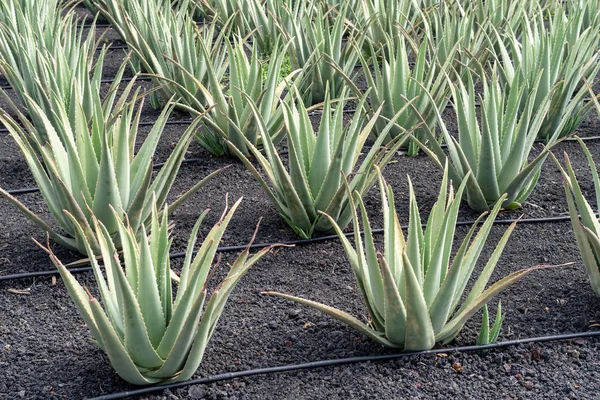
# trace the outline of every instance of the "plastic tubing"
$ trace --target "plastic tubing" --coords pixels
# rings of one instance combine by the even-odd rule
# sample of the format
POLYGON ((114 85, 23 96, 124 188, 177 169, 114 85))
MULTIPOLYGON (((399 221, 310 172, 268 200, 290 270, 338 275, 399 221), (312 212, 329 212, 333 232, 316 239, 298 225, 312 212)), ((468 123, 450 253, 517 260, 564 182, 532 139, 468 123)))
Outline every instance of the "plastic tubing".
MULTIPOLYGON (((285 245, 294 245, 295 246, 312 244, 332 240, 337 240, 339 236, 335 235, 329 235, 308 239, 300 239, 282 242, 270 243, 257 243, 249 245, 222 246, 217 249, 217 253, 225 253, 241 251, 247 248, 254 249, 260 249, 278 244, 285 245)), ((538 218, 507 219, 495 220, 493 225, 502 225, 511 224, 517 221, 521 224, 548 223, 561 222, 571 220, 569 215, 552 217, 538 218)), ((23 273, 0 276, 0 282, 11 280, 20 280, 30 278, 53 276, 60 275, 57 269, 23 273)), ((78 267, 68 269, 72 273, 80 273, 92 271, 92 266, 78 267)), ((477 220, 471 220, 467 221, 458 221, 455 226, 469 226, 475 224, 477 220)), ((170 254, 171 259, 185 258, 186 252, 175 252, 170 254)), ((381 228, 371 230, 373 234, 380 234, 385 231, 381 228)), ((354 235, 354 232, 346 232, 346 236, 354 235)), ((407 229, 407 226, 403 226, 402 229, 407 229)))
POLYGON ((206 384, 239 378, 243 378, 252 376, 306 370, 367 362, 384 362, 417 356, 444 353, 459 353, 476 352, 504 348, 523 344, 540 343, 555 341, 562 341, 571 339, 600 337, 600 331, 589 331, 577 333, 545 336, 511 340, 485 345, 477 345, 446 348, 440 348, 422 351, 401 353, 386 355, 356 357, 337 359, 330 359, 313 362, 255 369, 214 375, 202 378, 192 379, 187 381, 149 387, 126 391, 95 397, 87 400, 114 400, 154 393, 169 389, 176 389, 194 385, 206 384))

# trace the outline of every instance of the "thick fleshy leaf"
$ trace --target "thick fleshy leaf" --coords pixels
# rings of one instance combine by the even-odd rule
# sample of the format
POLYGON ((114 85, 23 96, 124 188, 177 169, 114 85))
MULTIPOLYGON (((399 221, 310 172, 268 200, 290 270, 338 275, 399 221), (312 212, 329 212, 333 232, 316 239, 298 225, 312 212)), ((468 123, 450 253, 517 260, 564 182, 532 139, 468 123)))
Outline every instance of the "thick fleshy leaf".
POLYGON ((98 328, 105 351, 115 371, 124 379, 128 382, 139 385, 145 385, 159 382, 159 380, 146 377, 142 375, 130 354, 116 334, 98 302, 94 298, 90 302, 90 307, 95 320, 97 320, 98 328))
POLYGON ((203 291, 201 295, 196 298, 183 319, 174 320, 174 324, 170 326, 169 336, 165 336, 165 340, 160 344, 165 350, 158 349, 159 354, 166 353, 164 357, 164 363, 157 371, 149 373, 148 375, 157 378, 170 378, 177 375, 183 368, 195 338, 195 334, 198 328, 198 324, 202 316, 202 309, 206 295, 206 291, 203 291))
POLYGON ((214 292, 207 304, 198 329, 194 342, 190 351, 184 367, 178 378, 180 380, 188 380, 195 373, 203 357, 206 346, 212 335, 218 321, 222 313, 229 296, 239 281, 251 267, 276 246, 269 247, 265 248, 255 254, 248 260, 249 248, 241 253, 231 267, 230 271, 214 292))
POLYGON ((435 335, 429 314, 427 305, 420 285, 416 278, 406 253, 403 253, 404 265, 408 267, 405 268, 405 303, 407 319, 406 324, 406 335, 404 345, 404 350, 413 351, 424 350, 432 348, 435 343, 435 335))
POLYGON ((166 325, 166 318, 161 299, 159 286, 159 280, 157 268, 152 259, 152 250, 148 241, 145 229, 142 225, 142 237, 139 244, 140 246, 139 271, 136 297, 139 301, 139 305, 150 340, 153 346, 157 347, 164 333, 166 325))
MULTIPOLYGON (((593 253, 591 254, 582 254, 582 258, 584 258, 584 261, 592 287, 597 294, 600 295, 600 266, 598 262, 600 258, 600 239, 596 234, 586 227, 582 225, 582 228, 590 244, 590 248, 593 253), (591 256, 593 254, 594 258, 592 259, 596 262, 592 262, 591 256)), ((586 252, 588 251, 584 244, 584 249, 586 252)))
POLYGON ((455 336, 467 320, 485 304, 498 293, 526 276, 534 270, 548 268, 541 266, 518 271, 510 274, 495 283, 486 290, 473 302, 466 308, 451 319, 444 327, 441 331, 436 334, 436 341, 443 341, 445 342, 455 337, 455 336))
POLYGON ((404 304, 393 276, 387 263, 384 257, 380 257, 380 263, 383 279, 385 298, 384 303, 385 317, 385 335, 388 340, 393 343, 400 344, 404 343, 406 336, 406 328, 408 316, 404 304))
MULTIPOLYGON (((127 352, 136 365, 146 368, 156 368, 161 366, 163 361, 156 352, 152 342, 153 337, 148 335, 154 333, 153 328, 158 325, 154 322, 146 321, 150 316, 141 309, 144 304, 143 298, 138 299, 136 295, 132 290, 127 281, 122 269, 117 267, 113 271, 115 275, 123 301, 122 311, 123 313, 122 317, 124 322, 124 345, 127 352)), ((164 318, 160 309, 160 314, 151 318, 164 318)), ((143 277, 145 272, 140 269, 140 276, 143 277)), ((140 291, 143 287, 143 281, 138 288, 140 291)), ((141 257, 140 265, 143 265, 143 257, 141 257)), ((152 286, 157 287, 154 281, 152 286)))
POLYGON ((297 297, 275 292, 265 292, 265 294, 274 295, 305 305, 309 306, 334 318, 356 330, 360 333, 363 334, 376 342, 388 347, 402 347, 388 340, 380 333, 374 330, 364 323, 347 313, 326 305, 316 302, 297 297))

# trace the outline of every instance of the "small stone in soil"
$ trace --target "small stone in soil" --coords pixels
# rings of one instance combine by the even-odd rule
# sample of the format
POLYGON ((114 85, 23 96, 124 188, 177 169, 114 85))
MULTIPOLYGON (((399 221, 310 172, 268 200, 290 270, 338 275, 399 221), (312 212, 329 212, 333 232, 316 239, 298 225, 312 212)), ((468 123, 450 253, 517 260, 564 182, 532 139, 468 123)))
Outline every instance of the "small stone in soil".
POLYGON ((188 394, 190 398, 196 399, 200 399, 206 397, 206 393, 205 389, 199 386, 193 386, 189 388, 188 394))

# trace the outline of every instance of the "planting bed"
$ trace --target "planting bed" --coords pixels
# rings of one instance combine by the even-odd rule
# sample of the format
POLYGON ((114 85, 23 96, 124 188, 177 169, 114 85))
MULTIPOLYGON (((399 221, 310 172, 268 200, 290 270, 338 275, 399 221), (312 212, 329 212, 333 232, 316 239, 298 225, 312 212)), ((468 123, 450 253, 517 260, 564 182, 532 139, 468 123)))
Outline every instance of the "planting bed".
MULTIPOLYGON (((286 373, 271 374, 159 392, 148 398, 402 398, 561 399, 565 398, 592 399, 600 397, 600 338, 592 338, 524 345, 474 353, 456 353, 444 351, 385 362, 361 363, 286 373)), ((317 300, 365 318, 367 313, 339 240, 328 241, 276 250, 251 269, 232 294, 197 374, 201 377, 228 372, 356 356, 393 354, 347 327, 311 309, 260 293, 264 290, 274 290, 317 300)), ((90 335, 60 279, 32 278, 0 282, 0 399, 31 398, 85 398, 136 389, 116 376, 103 353, 88 340, 90 335)), ((521 223, 517 227, 493 275, 492 282, 518 269, 543 264, 553 265, 574 262, 573 266, 536 271, 497 296, 507 314, 499 341, 600 329, 600 301, 588 284, 569 220, 549 223, 521 223)), ((298 239, 277 213, 246 168, 237 160, 212 157, 194 142, 186 157, 200 160, 183 166, 173 189, 171 200, 215 169, 230 166, 174 214, 173 251, 182 251, 198 214, 208 207, 212 210, 203 226, 204 231, 219 219, 228 193, 230 204, 241 196, 245 198, 224 236, 222 245, 243 245, 249 241, 259 217, 263 217, 256 242, 282 242, 298 239)), ((48 270, 53 268, 46 254, 30 239, 43 240, 43 233, 5 201, 0 201, 0 275, 48 270)), ((412 179, 424 218, 436 199, 441 178, 440 169, 424 156, 411 158, 399 153, 384 174, 396 193, 398 213, 402 224, 408 222, 407 173, 412 179)), ((548 159, 536 189, 522 209, 503 213, 497 219, 565 216, 567 208, 561 177, 555 165, 548 159)), ((36 186, 16 146, 5 131, 0 134, 0 187, 8 190, 36 186)), ((587 172, 587 163, 578 143, 565 142, 555 147, 556 155, 568 151, 585 192, 591 197, 593 186, 587 172)), ((156 155, 156 162, 164 161, 186 125, 168 125, 156 155)), ((474 316, 450 346, 475 345, 480 322, 480 314, 474 316)), ((382 227, 378 189, 374 187, 364 199, 374 227, 382 227)), ((38 192, 18 196, 27 206, 52 220, 38 192)), ((576 133, 583 137, 600 134, 600 121, 594 112, 576 133)), ((117 49, 107 58, 105 70, 107 80, 115 70, 124 52, 117 49)), ((495 225, 482 259, 488 257, 507 225, 495 225)), ((79 255, 53 246, 59 258, 67 263, 79 259, 79 255)), ((458 221, 473 220, 478 215, 462 205, 458 221)), ((76 276, 94 292, 95 286, 91 272, 76 276)), ((588 148, 600 160, 600 141, 589 141, 588 148)), ((152 121, 158 114, 147 105, 141 120, 152 121)), ((454 129, 451 112, 445 116, 449 129, 454 129)), ((234 255, 225 254, 222 261, 230 261, 234 255)), ((466 228, 459 227, 458 236, 464 235, 466 228)), ((185 115, 176 114, 173 118, 185 119, 185 115)), ((175 270, 181 260, 173 260, 175 270)))

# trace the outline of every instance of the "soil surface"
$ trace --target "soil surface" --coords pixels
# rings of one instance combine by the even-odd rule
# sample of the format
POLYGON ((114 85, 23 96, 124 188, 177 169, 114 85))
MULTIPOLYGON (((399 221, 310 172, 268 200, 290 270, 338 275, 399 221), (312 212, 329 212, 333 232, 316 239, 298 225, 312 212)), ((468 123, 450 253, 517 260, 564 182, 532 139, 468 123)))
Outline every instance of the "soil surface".
MULTIPOLYGON (((473 354, 439 352, 435 355, 410 357, 390 362, 366 363, 258 376, 164 392, 147 398, 160 399, 199 398, 220 399, 373 398, 596 399, 600 396, 600 339, 579 339, 519 346, 473 354)), ((231 296, 196 376, 201 377, 227 372, 339 358, 392 353, 340 323, 308 308, 260 293, 265 290, 275 290, 324 302, 364 319, 368 316, 340 242, 332 241, 281 249, 267 256, 245 276, 231 296)), ((61 281, 44 278, 0 282, 0 399, 86 398, 135 388, 116 376, 103 353, 88 340, 90 335, 61 281)), ((573 266, 537 271, 500 294, 489 306, 492 311, 500 299, 507 316, 499 339, 504 340, 596 330, 600 324, 600 298, 595 296, 587 280, 569 221, 539 224, 520 224, 513 234, 492 277, 493 282, 511 272, 536 265, 575 262, 573 266)), ((216 168, 229 167, 174 214, 173 251, 184 250, 189 234, 199 214, 208 207, 212 210, 203 226, 204 233, 219 219, 228 194, 230 204, 243 195, 244 200, 223 239, 223 245, 247 244, 259 218, 263 217, 256 242, 280 242, 298 239, 276 211, 246 168, 234 159, 212 157, 194 141, 186 157, 200 160, 183 165, 170 195, 171 201, 216 168)), ((51 269, 47 256, 30 238, 43 239, 41 231, 5 201, 0 199, 0 275, 51 269)), ((397 211, 402 224, 408 221, 407 174, 411 176, 424 219, 436 199, 441 178, 441 169, 425 156, 410 158, 400 152, 384 174, 396 194, 397 211)), ((523 209, 502 213, 499 218, 562 216, 567 210, 561 175, 550 160, 544 166, 539 183, 523 209)), ((0 132, 0 188, 13 189, 36 186, 15 143, 6 132, 0 132)), ((593 198, 593 186, 584 156, 577 143, 565 142, 556 146, 555 153, 568 152, 588 198, 593 198)), ((165 161, 186 125, 167 125, 156 155, 156 162, 165 161)), ((476 314, 449 346, 474 345, 480 325, 480 314, 476 314)), ((19 199, 53 225, 53 220, 39 193, 20 195, 19 199)), ((365 198, 373 227, 382 227, 378 188, 374 187, 365 198)), ((507 226, 495 225, 477 268, 481 269, 507 226)), ((576 133, 583 137, 599 134, 600 121, 594 112, 576 133)), ((106 60, 106 78, 110 78, 122 58, 123 51, 115 50, 106 60)), ((80 255, 52 246, 63 263, 78 260, 80 255)), ((458 220, 472 220, 478 216, 463 203, 458 220)), ((152 122, 159 113, 145 105, 142 121, 152 122)), ((77 278, 94 291, 95 285, 92 274, 81 274, 77 278)), ((587 143, 594 156, 600 161, 600 141, 587 143)), ((444 116, 450 130, 457 130, 451 111, 444 116)), ((467 229, 458 227, 455 249, 467 229)), ((231 261, 236 254, 226 254, 223 261, 231 261)), ((178 113, 172 119, 187 119, 186 115, 178 113)), ((223 277, 222 271, 214 277, 214 283, 223 277)), ((151 127, 143 127, 140 140, 151 127)), ((139 85, 149 90, 147 81, 139 85)))

